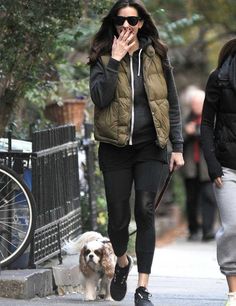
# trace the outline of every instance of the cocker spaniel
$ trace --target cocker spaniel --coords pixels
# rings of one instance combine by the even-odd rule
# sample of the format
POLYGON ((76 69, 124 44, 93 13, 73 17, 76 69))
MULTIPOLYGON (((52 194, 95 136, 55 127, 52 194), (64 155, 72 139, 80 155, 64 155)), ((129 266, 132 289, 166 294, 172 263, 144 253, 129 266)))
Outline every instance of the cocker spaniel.
POLYGON ((113 250, 112 246, 108 238, 104 237, 98 232, 91 231, 83 234, 75 241, 71 241, 66 244, 63 248, 68 254, 72 254, 79 253, 79 268, 81 272, 81 284, 83 288, 85 300, 96 300, 97 298, 101 298, 107 300, 112 300, 110 293, 110 285, 114 272, 116 261, 116 257, 113 250))

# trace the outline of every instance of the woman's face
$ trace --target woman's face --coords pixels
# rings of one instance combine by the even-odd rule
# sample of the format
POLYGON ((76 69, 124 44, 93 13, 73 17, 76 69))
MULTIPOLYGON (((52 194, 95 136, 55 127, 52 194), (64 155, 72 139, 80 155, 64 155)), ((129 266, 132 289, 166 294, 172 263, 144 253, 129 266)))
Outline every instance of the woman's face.
MULTIPOLYGON (((137 19, 133 18, 134 20, 132 20, 131 21, 131 25, 127 19, 126 19, 122 25, 117 25, 115 22, 115 25, 118 35, 120 35, 121 31, 124 30, 126 31, 129 30, 134 33, 134 36, 136 39, 138 31, 142 26, 143 25, 143 21, 142 20, 138 20, 138 22, 137 19), (133 21, 134 21, 135 23, 137 21, 137 25, 136 23, 134 26, 133 21)), ((117 16, 126 17, 131 17, 138 17, 138 13, 136 9, 133 7, 127 7, 120 9, 117 14, 117 16)))

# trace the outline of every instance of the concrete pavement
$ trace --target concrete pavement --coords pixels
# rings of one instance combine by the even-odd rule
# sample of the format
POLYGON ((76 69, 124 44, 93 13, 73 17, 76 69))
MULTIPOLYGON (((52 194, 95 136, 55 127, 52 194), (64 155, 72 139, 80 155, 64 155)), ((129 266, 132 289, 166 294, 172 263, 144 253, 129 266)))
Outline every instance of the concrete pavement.
MULTIPOLYGON (((218 265, 216 259, 216 247, 214 241, 206 243, 200 242, 187 242, 186 238, 182 237, 169 244, 162 247, 157 247, 155 253, 152 272, 150 280, 149 290, 152 294, 152 300, 155 306, 201 306, 205 305, 216 306, 221 306, 225 305, 227 289, 225 278, 219 271, 218 265)), ((137 273, 136 266, 134 266, 128 278, 128 291, 124 300, 120 302, 106 302, 102 301, 90 302, 85 302, 80 294, 72 294, 58 297, 54 295, 43 298, 36 298, 29 300, 17 300, 0 298, 0 305, 7 306, 11 306, 30 305, 34 306, 57 305, 63 306, 72 305, 86 305, 93 306, 97 305, 122 306, 133 306, 133 295, 137 281, 137 273)))

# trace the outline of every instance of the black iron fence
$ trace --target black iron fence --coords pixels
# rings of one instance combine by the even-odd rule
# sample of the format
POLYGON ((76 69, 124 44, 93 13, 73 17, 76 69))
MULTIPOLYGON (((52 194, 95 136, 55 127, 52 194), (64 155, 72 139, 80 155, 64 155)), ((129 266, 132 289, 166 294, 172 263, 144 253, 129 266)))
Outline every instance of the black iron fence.
POLYGON ((32 160, 32 190, 38 209, 37 223, 34 238, 34 245, 31 254, 31 262, 35 264, 39 263, 50 257, 61 253, 61 242, 82 232, 81 222, 79 181, 78 160, 78 143, 75 136, 75 126, 61 126, 50 129, 33 133, 32 138, 32 149, 34 153, 34 157, 32 160))

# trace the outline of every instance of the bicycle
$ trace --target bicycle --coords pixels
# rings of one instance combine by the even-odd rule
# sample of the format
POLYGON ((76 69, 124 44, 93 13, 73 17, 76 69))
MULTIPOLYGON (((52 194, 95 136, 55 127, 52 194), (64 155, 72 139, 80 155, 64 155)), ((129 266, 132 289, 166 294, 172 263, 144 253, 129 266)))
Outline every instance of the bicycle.
POLYGON ((6 267, 15 261, 18 257, 22 255, 32 240, 34 234, 36 215, 36 208, 35 201, 31 192, 21 177, 15 171, 4 165, 0 165, 0 267, 6 267))

